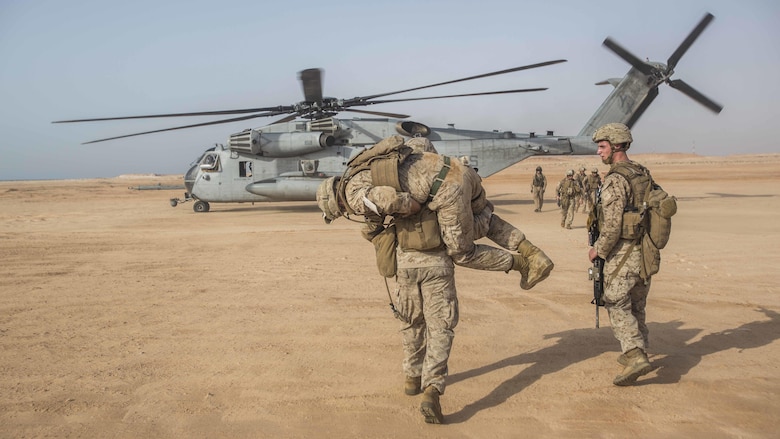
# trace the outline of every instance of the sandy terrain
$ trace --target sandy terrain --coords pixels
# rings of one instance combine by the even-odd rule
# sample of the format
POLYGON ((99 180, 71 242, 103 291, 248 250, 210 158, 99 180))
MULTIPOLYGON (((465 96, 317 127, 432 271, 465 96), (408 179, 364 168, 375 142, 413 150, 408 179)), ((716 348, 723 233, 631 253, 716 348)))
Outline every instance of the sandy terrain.
POLYGON ((413 437, 482 438, 526 437, 755 438, 778 437, 780 419, 780 155, 709 157, 689 155, 631 155, 651 168, 656 179, 680 200, 671 241, 662 254, 662 271, 654 278, 648 307, 653 371, 631 388, 613 387, 618 347, 603 309, 600 329, 595 329, 588 270, 585 214, 577 214, 574 230, 563 230, 551 189, 542 214, 534 214, 528 186, 535 166, 542 165, 553 188, 569 167, 600 166, 597 157, 539 158, 529 159, 485 180, 498 214, 518 226, 557 263, 550 278, 529 292, 519 289, 519 275, 456 269, 461 313, 451 360, 447 393, 441 398, 447 426, 426 425, 418 411, 419 397, 404 396, 399 328, 389 309, 385 287, 374 266, 373 248, 359 237, 358 225, 342 220, 325 226, 314 203, 212 205, 211 213, 195 214, 188 203, 172 209, 167 201, 183 191, 135 191, 127 188, 141 184, 181 184, 178 176, 131 176, 92 180, 0 182, 0 437, 201 438, 413 437))

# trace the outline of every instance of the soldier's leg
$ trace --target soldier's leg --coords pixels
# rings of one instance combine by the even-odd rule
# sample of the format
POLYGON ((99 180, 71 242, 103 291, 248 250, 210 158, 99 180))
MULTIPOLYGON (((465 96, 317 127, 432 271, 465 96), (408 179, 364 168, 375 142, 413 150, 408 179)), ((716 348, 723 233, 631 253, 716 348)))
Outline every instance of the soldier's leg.
POLYGON ((454 268, 446 267, 431 267, 419 269, 426 274, 421 280, 420 286, 423 299, 423 313, 425 317, 427 332, 427 345, 422 372, 422 389, 433 386, 438 390, 439 394, 444 394, 446 385, 445 381, 448 371, 448 361, 454 336, 454 329, 458 323, 458 302, 454 277, 454 268))
POLYGON ((623 355, 621 364, 625 366, 612 382, 616 385, 623 386, 632 384, 639 377, 651 371, 652 367, 647 359, 646 352, 645 336, 640 329, 640 323, 634 314, 631 291, 639 285, 643 285, 643 281, 638 277, 640 258, 639 251, 630 246, 625 246, 632 250, 632 254, 619 272, 613 275, 613 273, 623 258, 623 253, 619 252, 605 264, 604 271, 606 277, 604 297, 614 336, 620 342, 623 355))
POLYGON ((429 204, 429 208, 436 212, 441 232, 441 236, 449 254, 455 264, 469 268, 493 271, 507 271, 511 269, 513 262, 512 255, 504 250, 485 245, 477 245, 473 242, 477 239, 475 232, 486 233, 485 224, 489 224, 491 211, 484 209, 479 212, 485 212, 484 218, 480 213, 480 223, 475 225, 475 216, 472 210, 471 195, 471 187, 467 185, 443 185, 434 199, 429 204))
POLYGON ((640 280, 631 290, 630 294, 632 306, 632 313, 637 321, 639 330, 642 335, 644 341, 645 351, 649 345, 649 330, 646 324, 646 313, 645 311, 647 299, 650 287, 650 280, 646 284, 640 280))
POLYGON ((566 217, 565 222, 565 228, 570 229, 572 225, 576 208, 575 207, 573 199, 569 204, 569 209, 567 209, 566 217))
MULTIPOLYGON (((407 378, 407 385, 421 380, 423 365, 426 353, 426 346, 425 339, 427 330, 424 315, 424 307, 422 293, 418 285, 419 269, 407 269, 399 268, 397 274, 397 284, 398 288, 395 300, 397 309, 402 320, 400 331, 402 335, 404 358, 402 364, 404 373, 407 378)), ((416 389, 408 388, 405 384, 405 392, 410 395, 418 393, 422 388, 416 389)))

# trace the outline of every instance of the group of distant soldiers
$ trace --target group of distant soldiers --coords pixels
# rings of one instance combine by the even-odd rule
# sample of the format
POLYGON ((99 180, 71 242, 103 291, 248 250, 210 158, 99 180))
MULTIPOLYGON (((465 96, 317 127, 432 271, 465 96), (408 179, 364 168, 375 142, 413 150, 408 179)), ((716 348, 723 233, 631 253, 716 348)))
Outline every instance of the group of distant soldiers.
MULTIPOLYGON (((597 168, 593 168, 590 174, 586 174, 586 167, 580 167, 577 173, 572 169, 568 170, 565 177, 558 184, 556 190, 556 201, 561 210, 561 227, 571 229, 572 224, 575 213, 581 210, 586 213, 592 209, 596 202, 597 191, 602 182, 597 168)), ((535 212, 541 212, 544 201, 544 195, 547 185, 547 181, 541 166, 537 166, 536 171, 531 183, 531 191, 534 200, 535 212)))

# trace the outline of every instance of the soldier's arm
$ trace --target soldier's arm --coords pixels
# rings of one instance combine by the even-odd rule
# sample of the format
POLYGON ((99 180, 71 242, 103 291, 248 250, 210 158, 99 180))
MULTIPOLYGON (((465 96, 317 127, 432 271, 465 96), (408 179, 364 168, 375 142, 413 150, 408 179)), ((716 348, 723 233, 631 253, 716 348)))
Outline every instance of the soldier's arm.
POLYGON ((375 207, 377 214, 399 216, 406 216, 418 213, 421 207, 419 203, 411 197, 411 194, 404 192, 397 192, 394 188, 387 186, 372 187, 365 195, 364 203, 372 209, 375 207))
POLYGON ((594 246, 599 257, 606 259, 610 252, 619 241, 622 229, 622 223, 623 211, 626 205, 627 195, 627 189, 622 183, 628 184, 624 179, 617 174, 613 174, 606 179, 602 188, 601 196, 601 200, 603 216, 603 225, 599 231, 600 235, 594 246))

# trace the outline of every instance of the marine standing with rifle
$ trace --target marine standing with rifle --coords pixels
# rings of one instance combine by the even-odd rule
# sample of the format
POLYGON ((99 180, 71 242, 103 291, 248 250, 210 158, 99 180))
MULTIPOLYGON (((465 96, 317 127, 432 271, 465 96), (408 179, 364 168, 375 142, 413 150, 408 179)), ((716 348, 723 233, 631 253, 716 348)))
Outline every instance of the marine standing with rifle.
POLYGON ((627 155, 632 139, 631 132, 625 124, 609 123, 596 130, 592 138, 597 145, 597 153, 605 164, 610 164, 610 171, 604 179, 595 209, 598 238, 589 250, 588 256, 591 263, 600 258, 604 260, 603 273, 604 294, 603 299, 615 338, 620 342, 622 353, 617 360, 624 368, 613 380, 614 385, 623 386, 631 385, 641 376, 650 372, 652 368, 646 354, 649 332, 645 322, 645 306, 650 287, 650 278, 643 280, 640 275, 642 260, 641 250, 636 239, 624 237, 624 215, 630 215, 635 203, 631 182, 615 169, 619 167, 644 168, 630 161, 627 155))

